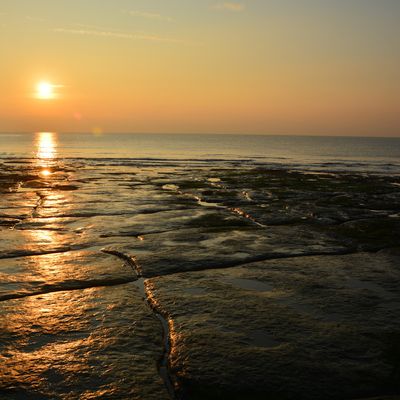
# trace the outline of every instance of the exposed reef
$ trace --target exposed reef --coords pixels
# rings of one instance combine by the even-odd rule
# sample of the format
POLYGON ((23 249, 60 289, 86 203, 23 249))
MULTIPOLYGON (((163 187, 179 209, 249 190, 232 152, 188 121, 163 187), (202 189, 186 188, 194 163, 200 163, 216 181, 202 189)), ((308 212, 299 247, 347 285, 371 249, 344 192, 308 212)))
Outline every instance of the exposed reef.
POLYGON ((329 171, 322 173, 276 169, 232 162, 118 162, 114 160, 57 160, 44 176, 35 160, 11 160, 0 164, 0 398, 74 399, 107 398, 124 399, 272 399, 337 400, 399 395, 400 389, 400 300, 398 286, 400 279, 400 177, 329 171))

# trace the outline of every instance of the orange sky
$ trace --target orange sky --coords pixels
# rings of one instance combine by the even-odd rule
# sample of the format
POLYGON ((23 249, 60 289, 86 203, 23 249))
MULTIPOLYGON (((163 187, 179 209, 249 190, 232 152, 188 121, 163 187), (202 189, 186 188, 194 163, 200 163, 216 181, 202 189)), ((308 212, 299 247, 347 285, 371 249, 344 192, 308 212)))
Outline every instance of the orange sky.
POLYGON ((35 131, 86 132, 96 130, 109 132, 236 133, 400 136, 400 2, 391 0, 291 0, 251 0, 236 2, 185 0, 85 0, 35 0, 3 0, 0 5, 1 92, 0 103, 0 131, 35 131), (35 97, 36 86, 42 80, 54 85, 57 98, 45 100, 35 97))

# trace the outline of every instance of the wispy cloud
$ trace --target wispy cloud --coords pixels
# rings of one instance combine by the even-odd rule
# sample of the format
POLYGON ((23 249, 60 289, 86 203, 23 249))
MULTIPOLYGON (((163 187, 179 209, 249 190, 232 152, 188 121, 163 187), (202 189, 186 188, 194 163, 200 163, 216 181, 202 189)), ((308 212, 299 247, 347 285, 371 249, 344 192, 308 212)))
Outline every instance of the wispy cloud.
POLYGON ((173 20, 171 17, 163 15, 156 13, 147 12, 137 11, 127 11, 129 15, 133 16, 134 17, 138 17, 148 19, 157 20, 161 21, 172 22, 173 20))
POLYGON ((56 28, 55 27, 54 32, 61 33, 77 35, 82 35, 115 38, 133 40, 141 40, 154 42, 171 43, 193 45, 201 45, 198 43, 192 42, 185 40, 174 38, 160 36, 158 35, 142 33, 127 33, 108 30, 82 29, 56 28))
POLYGON ((245 5, 243 3, 231 2, 225 2, 221 3, 218 3, 211 7, 214 9, 221 10, 225 10, 233 12, 239 12, 244 10, 245 9, 245 5))

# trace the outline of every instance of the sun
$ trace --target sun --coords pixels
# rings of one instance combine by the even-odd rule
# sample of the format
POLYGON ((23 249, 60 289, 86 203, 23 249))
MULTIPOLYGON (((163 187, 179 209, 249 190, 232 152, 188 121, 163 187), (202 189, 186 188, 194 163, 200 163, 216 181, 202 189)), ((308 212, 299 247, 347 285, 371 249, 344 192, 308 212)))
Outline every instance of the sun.
POLYGON ((39 99, 47 100, 49 99, 53 99, 55 96, 54 91, 54 87, 51 83, 42 81, 37 84, 36 91, 36 97, 39 99))

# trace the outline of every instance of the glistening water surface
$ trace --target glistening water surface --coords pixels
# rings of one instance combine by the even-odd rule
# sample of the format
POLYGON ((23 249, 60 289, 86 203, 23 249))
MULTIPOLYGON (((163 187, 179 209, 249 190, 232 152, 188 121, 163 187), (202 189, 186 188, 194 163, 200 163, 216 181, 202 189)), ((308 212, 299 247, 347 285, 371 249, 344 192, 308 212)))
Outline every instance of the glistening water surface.
POLYGON ((261 163, 266 163, 270 165, 342 170, 374 171, 386 173, 397 173, 400 166, 400 138, 327 137, 295 136, 216 135, 132 134, 106 134, 102 135, 84 134, 58 134, 54 133, 20 134, 0 134, 0 158, 35 156, 36 148, 35 144, 42 136, 47 137, 51 136, 57 147, 57 155, 61 158, 142 158, 177 160, 193 159, 202 160, 237 160, 261 163))

